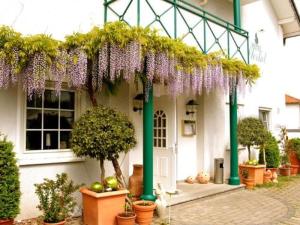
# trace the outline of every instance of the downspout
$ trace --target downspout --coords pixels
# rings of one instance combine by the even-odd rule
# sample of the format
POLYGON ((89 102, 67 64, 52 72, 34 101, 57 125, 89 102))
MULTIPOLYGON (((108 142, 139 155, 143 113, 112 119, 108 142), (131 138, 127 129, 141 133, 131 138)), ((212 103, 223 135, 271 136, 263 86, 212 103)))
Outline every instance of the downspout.
MULTIPOLYGON (((240 184, 240 180, 238 174, 238 152, 237 131, 237 92, 235 87, 233 93, 229 96, 230 115, 230 150, 231 148, 230 155, 230 173, 229 184, 232 185, 238 185, 240 184)), ((234 25, 237 27, 235 28, 238 32, 241 27, 240 8, 241 10, 240 1, 241 0, 234 0, 233 4, 234 18, 234 25)))

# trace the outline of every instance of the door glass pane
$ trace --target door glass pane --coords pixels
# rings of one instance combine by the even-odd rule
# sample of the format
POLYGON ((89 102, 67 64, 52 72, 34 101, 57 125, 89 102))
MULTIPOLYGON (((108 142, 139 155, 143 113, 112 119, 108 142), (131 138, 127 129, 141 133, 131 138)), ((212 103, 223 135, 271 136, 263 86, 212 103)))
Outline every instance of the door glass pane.
POLYGON ((41 108, 42 106, 42 97, 37 95, 33 95, 31 100, 27 98, 27 107, 41 108))
POLYGON ((166 129, 163 129, 163 137, 166 138, 166 129))
POLYGON ((161 130, 159 128, 158 133, 158 137, 161 137, 161 130))
POLYGON ((60 133, 60 149, 67 149, 71 148, 71 142, 70 144, 71 136, 71 131, 63 131, 61 132, 60 133))
POLYGON ((66 111, 61 111, 60 116, 60 129, 72 129, 74 121, 74 112, 66 111))
POLYGON ((158 127, 161 127, 161 117, 158 117, 158 127))
POLYGON ((58 129, 58 111, 52 110, 45 110, 44 113, 44 129, 58 129))
POLYGON ((56 94, 54 90, 46 90, 44 94, 44 108, 58 108, 59 106, 59 98, 56 94))
POLYGON ((50 149, 58 149, 58 131, 44 131, 44 148, 45 150, 50 149))
POLYGON ((157 139, 154 139, 154 147, 157 147, 157 139))
POLYGON ((158 139, 158 147, 161 147, 161 141, 162 140, 158 139))
POLYGON ((41 147, 41 131, 27 131, 26 134, 26 149, 31 150, 39 150, 43 149, 41 147))
POLYGON ((166 119, 163 119, 163 127, 166 127, 166 119))
POLYGON ((42 127, 42 112, 41 110, 29 109, 27 111, 27 115, 26 128, 29 129, 41 129, 42 127))
POLYGON ((74 101, 75 97, 73 96, 75 95, 74 92, 61 91, 60 102, 61 100, 60 104, 60 108, 63 109, 71 109, 73 110, 74 108, 74 104, 75 106, 74 101))
POLYGON ((163 146, 161 147, 166 147, 166 139, 161 140, 163 141, 163 146))
POLYGON ((154 129, 154 137, 157 137, 157 129, 154 129))

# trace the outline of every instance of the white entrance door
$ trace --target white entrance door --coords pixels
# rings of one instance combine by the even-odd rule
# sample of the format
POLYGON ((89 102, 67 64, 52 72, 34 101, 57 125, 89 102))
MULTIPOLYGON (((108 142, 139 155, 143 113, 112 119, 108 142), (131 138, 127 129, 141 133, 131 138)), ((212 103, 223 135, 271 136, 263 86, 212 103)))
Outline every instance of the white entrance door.
POLYGON ((162 97, 155 98, 154 103, 154 138, 153 142, 154 146, 154 177, 155 185, 158 183, 162 184, 165 190, 176 190, 176 181, 175 148, 174 150, 175 142, 175 135, 174 131, 175 115, 173 100, 164 96, 162 97))

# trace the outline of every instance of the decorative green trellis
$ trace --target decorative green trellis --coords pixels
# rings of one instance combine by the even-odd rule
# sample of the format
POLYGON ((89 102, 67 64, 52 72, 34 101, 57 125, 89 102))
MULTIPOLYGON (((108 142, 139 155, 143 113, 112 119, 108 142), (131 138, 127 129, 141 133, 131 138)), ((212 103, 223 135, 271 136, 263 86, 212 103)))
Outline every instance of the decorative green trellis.
POLYGON ((178 38, 191 45, 195 46, 205 53, 219 51, 231 58, 238 58, 249 64, 249 36, 248 32, 210 13, 195 5, 184 0, 105 0, 104 6, 105 12, 104 18, 106 22, 121 20, 132 26, 139 25, 145 27, 158 28, 161 34, 167 35, 172 38, 178 38))

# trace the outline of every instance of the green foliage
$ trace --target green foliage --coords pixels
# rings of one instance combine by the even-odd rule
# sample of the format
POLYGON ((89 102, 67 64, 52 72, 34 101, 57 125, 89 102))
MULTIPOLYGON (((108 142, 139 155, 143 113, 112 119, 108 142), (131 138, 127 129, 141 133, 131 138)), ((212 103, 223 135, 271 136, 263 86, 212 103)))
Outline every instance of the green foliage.
MULTIPOLYGON (((280 152, 277 140, 276 139, 269 131, 268 134, 266 142, 264 146, 266 160, 266 164, 267 168, 278 168, 280 163, 280 152)), ((263 158, 263 150, 261 147, 259 157, 259 161, 262 165, 264 163, 263 158)))
POLYGON ((250 161, 250 150, 251 146, 259 146, 263 145, 266 141, 267 137, 267 131, 263 124, 259 119, 252 117, 247 117, 239 121, 238 126, 238 142, 244 146, 248 147, 248 157, 250 161))
POLYGON ((11 219, 16 217, 19 212, 20 194, 19 171, 16 160, 15 155, 13 151, 13 145, 11 142, 7 141, 5 137, 1 139, 1 133, 0 135, 0 219, 11 219))
POLYGON ((135 132, 133 124, 128 120, 127 116, 112 109, 103 106, 99 106, 88 110, 80 118, 75 124, 74 128, 72 131, 72 149, 78 157, 86 156, 100 160, 101 159, 105 160, 106 159, 110 160, 117 159, 120 153, 124 152, 126 153, 136 145, 135 132))
POLYGON ((158 34, 157 30, 152 30, 148 28, 134 27, 129 27, 126 23, 118 21, 119 22, 107 23, 103 28, 95 27, 89 32, 85 34, 77 33, 67 36, 64 42, 58 41, 47 35, 40 34, 23 37, 20 33, 16 32, 10 28, 5 26, 0 27, 0 57, 6 57, 10 64, 14 66, 19 74, 24 69, 34 53, 39 52, 45 53, 47 57, 47 61, 50 66, 53 62, 53 59, 57 56, 58 50, 63 48, 67 51, 74 48, 83 48, 87 54, 89 59, 93 59, 97 55, 100 48, 107 44, 115 44, 124 47, 132 41, 138 41, 142 47, 142 55, 150 51, 157 52, 165 52, 171 57, 175 57, 180 63, 178 68, 190 73, 194 68, 198 67, 204 69, 209 64, 215 65, 221 63, 223 66, 223 70, 228 72, 232 76, 238 76, 242 70, 243 75, 250 84, 254 83, 256 79, 260 77, 259 68, 255 65, 249 65, 237 59, 230 59, 218 52, 216 53, 205 54, 194 47, 188 46, 180 39, 172 39, 158 34), (18 55, 19 59, 16 63, 14 54, 12 54, 14 49, 18 49, 18 55))
POLYGON ((40 203, 37 208, 43 211, 43 218, 45 222, 52 223, 56 223, 65 220, 69 215, 73 211, 76 204, 74 197, 71 195, 78 190, 81 185, 75 185, 72 180, 68 180, 68 177, 66 173, 56 174, 56 180, 47 179, 45 178, 43 183, 35 184, 36 190, 35 192, 38 196, 40 203))
POLYGON ((300 138, 293 138, 289 140, 288 141, 288 149, 296 152, 296 154, 299 160, 300 160, 300 138))

